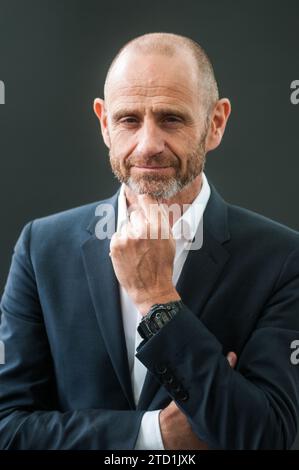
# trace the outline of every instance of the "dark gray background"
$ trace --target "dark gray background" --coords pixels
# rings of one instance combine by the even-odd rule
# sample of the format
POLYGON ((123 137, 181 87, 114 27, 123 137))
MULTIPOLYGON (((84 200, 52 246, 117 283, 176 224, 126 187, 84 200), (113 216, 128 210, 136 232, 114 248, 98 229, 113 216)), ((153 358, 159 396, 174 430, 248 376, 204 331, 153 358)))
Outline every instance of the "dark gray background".
POLYGON ((282 1, 264 0, 239 1, 233 0, 151 0, 104 1, 88 0, 0 0, 0 78, 6 85, 6 105, 0 105, 0 172, 1 176, 0 287, 2 291, 9 266, 14 244, 22 226, 31 219, 103 198, 112 194, 118 185, 111 175, 106 148, 102 142, 97 122, 92 110, 94 96, 102 96, 103 82, 108 65, 119 48, 128 40, 143 33, 155 31, 173 32, 189 36, 202 44, 212 59, 222 95, 232 100, 232 115, 221 147, 208 155, 206 173, 226 200, 254 210, 299 230, 298 203, 299 189, 297 184, 299 165, 298 156, 299 144, 298 139, 299 107, 290 103, 290 83, 299 77, 299 2, 295 0, 282 1))

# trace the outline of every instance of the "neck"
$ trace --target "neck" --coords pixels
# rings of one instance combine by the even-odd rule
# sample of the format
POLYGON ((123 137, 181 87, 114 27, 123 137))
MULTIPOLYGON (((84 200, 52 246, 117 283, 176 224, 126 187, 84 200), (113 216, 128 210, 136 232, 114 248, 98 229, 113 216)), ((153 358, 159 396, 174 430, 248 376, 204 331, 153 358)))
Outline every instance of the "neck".
MULTIPOLYGON (((186 209, 186 205, 190 205, 195 199, 199 193, 202 187, 202 173, 200 173, 190 184, 172 198, 157 201, 157 205, 159 203, 165 204, 170 207, 172 204, 176 204, 180 206, 180 217, 186 209)), ((125 194, 127 202, 127 206, 129 207, 133 204, 134 205, 138 205, 138 199, 137 194, 130 189, 126 184, 125 186, 125 194)), ((169 222, 171 227, 179 217, 177 215, 176 218, 170 210, 169 215, 170 215, 169 222)))

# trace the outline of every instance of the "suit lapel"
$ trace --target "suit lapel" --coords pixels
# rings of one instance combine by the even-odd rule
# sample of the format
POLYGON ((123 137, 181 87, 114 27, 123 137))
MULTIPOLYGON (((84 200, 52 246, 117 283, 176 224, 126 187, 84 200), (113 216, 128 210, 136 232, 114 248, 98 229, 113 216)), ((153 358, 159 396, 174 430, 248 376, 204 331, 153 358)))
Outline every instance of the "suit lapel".
MULTIPOLYGON (((130 376, 126 345, 123 326, 118 284, 109 255, 110 238, 99 240, 95 234, 95 227, 100 218, 94 218, 88 228, 91 235, 81 246, 84 264, 91 296, 99 325, 108 352, 115 371, 123 391, 129 403, 131 408, 135 408, 130 376)), ((110 204, 113 209, 111 217, 115 216, 115 220, 107 219, 107 223, 116 221, 117 209, 117 194, 109 200, 101 202, 101 204, 110 204)))
MULTIPOLYGON (((211 184, 211 195, 204 213, 203 222, 203 245, 201 249, 189 251, 188 255, 176 287, 183 301, 194 314, 200 318, 203 312, 205 304, 211 294, 212 290, 229 257, 229 254, 222 244, 229 239, 229 235, 227 219, 227 205, 220 196, 211 184)), ((148 409, 151 402, 160 385, 152 374, 148 371, 140 397, 137 409, 148 409)))

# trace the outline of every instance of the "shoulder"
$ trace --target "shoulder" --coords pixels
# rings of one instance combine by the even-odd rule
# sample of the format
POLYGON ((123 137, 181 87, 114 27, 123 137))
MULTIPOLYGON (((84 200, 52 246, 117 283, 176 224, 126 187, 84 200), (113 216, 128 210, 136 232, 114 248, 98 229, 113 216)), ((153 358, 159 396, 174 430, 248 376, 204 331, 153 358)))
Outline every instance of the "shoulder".
POLYGON ((117 198, 117 194, 109 198, 55 213, 39 218, 33 220, 27 223, 24 227, 18 241, 25 239, 33 247, 47 245, 55 245, 55 243, 70 243, 74 241, 78 242, 83 241, 88 233, 88 226, 94 222, 97 217, 96 213, 97 209, 100 205, 108 204, 115 208, 117 198))
POLYGON ((228 223, 232 241, 238 241, 248 247, 252 248, 254 244, 256 250, 281 250, 284 252, 289 252, 293 250, 299 250, 299 232, 279 222, 255 212, 233 204, 227 204, 228 223))
POLYGON ((104 201, 97 201, 84 205, 72 208, 36 219, 32 221, 32 227, 35 233, 40 231, 51 230, 58 230, 60 231, 72 227, 75 229, 84 229, 95 214, 96 207, 104 201))

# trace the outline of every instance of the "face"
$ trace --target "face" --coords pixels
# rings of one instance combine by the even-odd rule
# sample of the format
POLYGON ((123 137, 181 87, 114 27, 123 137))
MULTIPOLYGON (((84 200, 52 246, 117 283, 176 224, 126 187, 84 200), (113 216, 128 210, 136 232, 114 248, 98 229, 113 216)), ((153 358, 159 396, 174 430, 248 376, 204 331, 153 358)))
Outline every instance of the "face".
POLYGON ((201 173, 204 165, 206 150, 205 146, 208 129, 206 112, 201 104, 198 79, 192 58, 179 54, 173 57, 167 57, 156 54, 143 56, 139 53, 129 52, 119 59, 110 77, 101 118, 102 129, 105 141, 108 146, 112 170, 118 179, 126 184, 137 194, 149 194, 155 198, 170 199, 187 186, 201 173))

